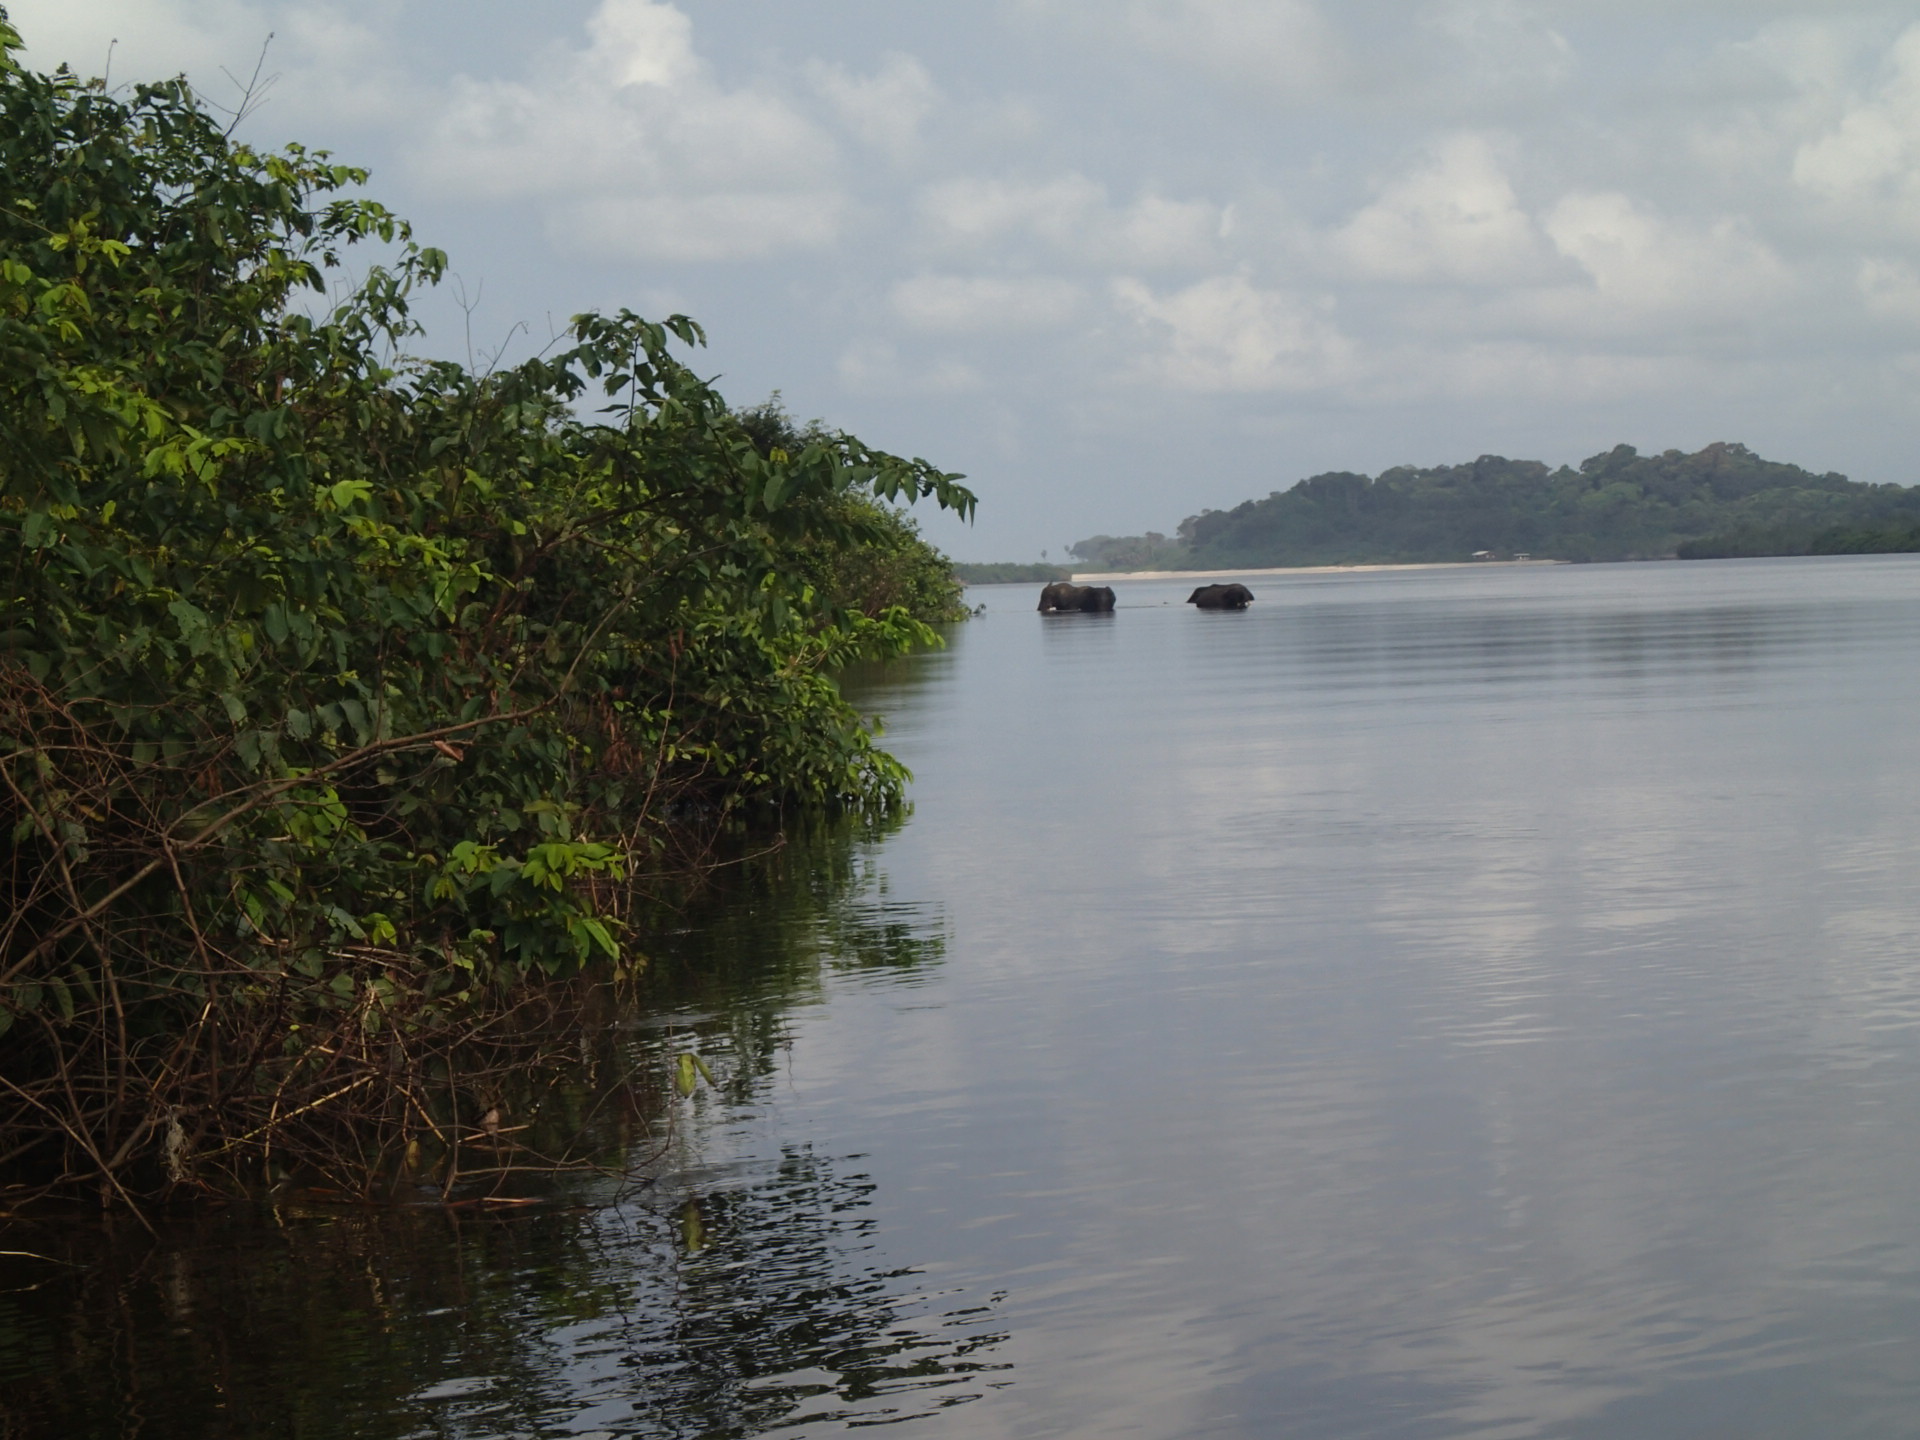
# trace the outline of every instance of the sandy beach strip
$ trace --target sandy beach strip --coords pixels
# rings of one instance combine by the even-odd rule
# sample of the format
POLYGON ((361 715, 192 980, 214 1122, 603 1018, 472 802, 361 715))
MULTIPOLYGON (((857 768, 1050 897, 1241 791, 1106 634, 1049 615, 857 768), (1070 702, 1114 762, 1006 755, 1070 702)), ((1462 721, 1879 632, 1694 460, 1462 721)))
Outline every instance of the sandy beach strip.
POLYGON ((1072 573, 1071 579, 1075 583, 1139 580, 1168 580, 1234 578, 1249 576, 1301 575, 1433 570, 1466 568, 1489 569, 1559 565, 1571 562, 1554 559, 1522 560, 1366 564, 1263 568, 1228 570, 1200 570, 1072 573))

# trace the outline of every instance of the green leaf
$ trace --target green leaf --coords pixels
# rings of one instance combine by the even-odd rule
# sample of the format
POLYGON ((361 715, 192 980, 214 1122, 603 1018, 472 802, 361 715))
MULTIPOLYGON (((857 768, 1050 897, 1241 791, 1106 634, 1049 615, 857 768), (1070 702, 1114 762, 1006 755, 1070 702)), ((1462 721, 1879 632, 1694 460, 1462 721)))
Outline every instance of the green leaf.
POLYGON ((767 480, 761 494, 762 503, 769 512, 778 509, 782 497, 790 486, 793 478, 791 470, 782 467, 774 470, 767 480))
POLYGON ((608 958, 616 961, 620 958, 618 946, 602 921, 596 918, 586 917, 579 922, 581 928, 600 948, 608 958))
POLYGON ((358 502, 369 499, 373 492, 373 485, 366 480, 351 478, 336 483, 326 489, 324 493, 332 509, 345 512, 358 502))

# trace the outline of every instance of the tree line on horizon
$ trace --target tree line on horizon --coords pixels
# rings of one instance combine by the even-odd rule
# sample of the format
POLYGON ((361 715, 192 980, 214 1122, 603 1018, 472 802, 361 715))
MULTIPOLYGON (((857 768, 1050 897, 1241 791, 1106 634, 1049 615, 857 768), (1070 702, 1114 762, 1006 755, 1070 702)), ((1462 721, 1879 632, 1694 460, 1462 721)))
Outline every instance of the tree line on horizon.
POLYGON ((1739 443, 1719 442, 1691 454, 1675 450, 1646 456, 1625 443, 1570 467, 1488 455, 1460 465, 1393 468, 1373 477, 1351 472, 1325 472, 1227 510, 1205 510, 1182 521, 1174 535, 1095 536, 1068 547, 1083 568, 1110 570, 1259 568, 1348 564, 1465 561, 1480 553, 1578 562, 1920 550, 1920 488, 1860 482, 1762 458, 1739 443))

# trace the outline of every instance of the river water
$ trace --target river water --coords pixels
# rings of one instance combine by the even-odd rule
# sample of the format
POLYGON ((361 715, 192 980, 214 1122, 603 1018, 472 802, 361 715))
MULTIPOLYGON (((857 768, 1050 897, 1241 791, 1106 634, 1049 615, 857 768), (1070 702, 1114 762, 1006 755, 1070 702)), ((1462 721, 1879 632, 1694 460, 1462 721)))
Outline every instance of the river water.
POLYGON ((671 1142, 641 1187, 506 1216, 215 1213, 170 1225, 157 1243, 123 1229, 62 1241, 66 1267, 13 1260, 0 1301, 0 1435, 806 1436, 889 1422, 900 1437, 1900 1437, 1920 1427, 1920 556, 1265 576, 1247 613, 1198 613, 1172 583, 1123 582, 1112 616, 1037 616, 1031 587, 985 587, 948 648, 866 679, 860 692, 916 775, 911 818, 882 835, 823 834, 757 866, 655 956, 658 1011, 631 1023, 636 1054, 702 1053, 718 1082, 676 1105, 671 1142))

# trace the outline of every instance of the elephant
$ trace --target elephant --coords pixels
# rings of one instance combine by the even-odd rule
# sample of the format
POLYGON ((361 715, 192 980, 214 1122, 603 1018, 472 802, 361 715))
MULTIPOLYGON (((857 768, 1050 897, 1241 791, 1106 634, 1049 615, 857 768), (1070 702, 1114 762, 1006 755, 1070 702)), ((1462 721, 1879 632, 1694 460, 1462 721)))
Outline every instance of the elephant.
POLYGON ((1038 608, 1039 612, 1076 612, 1099 613, 1112 612, 1115 607, 1115 594, 1111 587, 1092 587, 1075 585, 1064 581, 1049 584, 1042 591, 1038 608))
POLYGON ((1188 602, 1204 609, 1221 609, 1244 610, 1255 597, 1244 585, 1236 583, 1199 586, 1190 596, 1188 602))

